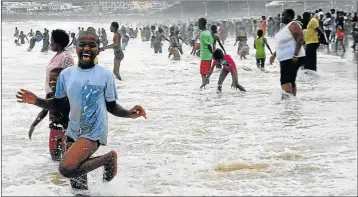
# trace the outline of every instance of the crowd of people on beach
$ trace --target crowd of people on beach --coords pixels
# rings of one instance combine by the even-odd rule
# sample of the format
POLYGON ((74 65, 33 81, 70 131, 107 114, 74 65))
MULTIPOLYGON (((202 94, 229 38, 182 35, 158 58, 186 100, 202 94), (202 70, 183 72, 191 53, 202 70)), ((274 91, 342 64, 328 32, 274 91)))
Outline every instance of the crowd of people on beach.
POLYGON ((65 177, 70 178, 72 189, 88 190, 87 173, 104 166, 103 181, 110 181, 117 175, 117 152, 113 151, 97 157, 92 157, 100 145, 107 145, 108 122, 107 111, 116 117, 137 118, 142 117, 146 118, 146 113, 143 107, 136 105, 130 110, 125 109, 116 102, 117 96, 116 79, 121 80, 120 69, 121 63, 125 56, 125 50, 131 39, 137 39, 139 35, 142 42, 150 42, 150 46, 155 53, 163 53, 163 42, 169 41, 168 57, 175 61, 181 61, 181 55, 190 53, 183 50, 183 43, 191 47, 190 55, 200 60, 199 72, 201 77, 201 89, 209 84, 214 69, 221 70, 217 84, 217 91, 221 92, 223 83, 229 72, 232 77, 232 87, 244 92, 247 90, 238 82, 237 62, 234 57, 226 52, 229 47, 226 42, 228 37, 233 37, 237 46, 237 53, 241 59, 246 59, 250 49, 247 41, 253 38, 255 51, 256 67, 264 71, 266 63, 266 47, 270 53, 269 63, 273 64, 277 58, 280 65, 280 81, 282 90, 288 95, 296 96, 297 92, 296 76, 300 68, 317 71, 317 51, 319 47, 335 48, 336 53, 341 49, 344 53, 349 39, 353 41, 352 50, 357 52, 358 32, 358 22, 357 13, 352 14, 332 9, 325 13, 320 9, 298 15, 291 9, 287 9, 275 17, 245 18, 241 20, 223 20, 209 21, 204 18, 193 21, 174 23, 139 24, 135 27, 122 27, 116 22, 110 23, 110 30, 113 34, 112 44, 108 41, 108 37, 104 28, 78 27, 78 32, 69 32, 59 29, 53 30, 49 35, 49 30, 45 28, 43 32, 30 30, 26 35, 16 27, 14 37, 16 37, 15 44, 19 46, 26 44, 25 38, 29 44, 28 52, 32 51, 36 43, 42 41, 41 52, 54 51, 55 55, 48 64, 46 68, 45 98, 40 98, 30 91, 22 89, 17 92, 18 102, 32 104, 43 109, 30 127, 28 133, 30 140, 36 127, 49 113, 49 149, 52 160, 59 161, 59 172, 65 177), (99 52, 112 49, 114 54, 114 60, 113 73, 106 68, 101 66, 98 59, 99 52), (275 49, 271 49, 267 38, 273 39, 276 45, 275 49), (75 50, 79 61, 75 63, 71 54, 75 50))

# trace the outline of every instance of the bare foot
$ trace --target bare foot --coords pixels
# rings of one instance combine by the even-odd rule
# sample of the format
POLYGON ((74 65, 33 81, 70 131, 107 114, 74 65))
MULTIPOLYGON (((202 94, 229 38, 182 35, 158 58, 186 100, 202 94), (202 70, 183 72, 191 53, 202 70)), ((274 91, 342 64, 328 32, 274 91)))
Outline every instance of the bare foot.
POLYGON ((104 165, 104 167, 103 180, 108 182, 110 181, 116 176, 117 172, 117 153, 115 151, 111 151, 107 154, 109 154, 108 163, 104 165))

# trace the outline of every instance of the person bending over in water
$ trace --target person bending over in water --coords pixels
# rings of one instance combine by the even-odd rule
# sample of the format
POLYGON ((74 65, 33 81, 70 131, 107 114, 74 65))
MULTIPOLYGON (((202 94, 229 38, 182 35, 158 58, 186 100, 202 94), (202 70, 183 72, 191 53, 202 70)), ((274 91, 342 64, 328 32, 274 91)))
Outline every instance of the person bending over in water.
POLYGON ((222 65, 222 69, 219 77, 218 84, 218 88, 217 90, 221 92, 222 88, 222 84, 229 73, 231 73, 232 77, 232 83, 231 87, 233 87, 242 91, 246 91, 244 87, 243 87, 239 84, 238 79, 237 68, 235 63, 231 57, 230 55, 226 54, 225 55, 221 49, 216 49, 213 53, 213 58, 214 60, 208 75, 206 79, 208 80, 211 75, 213 71, 215 66, 217 66, 217 64, 221 64, 222 65))
MULTIPOLYGON (((68 116, 69 108, 62 108, 61 111, 43 109, 38 115, 34 122, 32 124, 28 133, 29 139, 32 140, 32 135, 34 131, 36 126, 46 117, 49 111, 49 118, 50 122, 49 127, 50 131, 49 138, 49 149, 51 157, 53 161, 60 161, 62 157, 65 150, 65 137, 64 133, 67 128, 68 120, 68 116)), ((64 68, 57 67, 50 71, 49 84, 53 92, 49 92, 46 96, 46 99, 54 99, 54 93, 56 90, 56 85, 57 79, 60 73, 64 68)))
POLYGON ((36 42, 40 42, 43 38, 43 36, 41 32, 37 30, 33 36, 30 40, 30 45, 28 49, 28 52, 32 50, 34 47, 36 43, 36 42))
POLYGON ((172 60, 176 60, 176 61, 180 60, 180 53, 178 48, 176 47, 171 47, 170 50, 169 57, 168 57, 169 59, 172 54, 173 56, 172 60))
MULTIPOLYGON (((110 181, 117 175, 117 153, 113 150, 106 154, 90 158, 98 149, 100 145, 107 145, 108 123, 107 111, 113 115, 118 117, 137 118, 142 116, 146 118, 145 110, 140 106, 136 105, 131 110, 127 110, 116 103, 117 93, 114 76, 105 68, 99 65, 94 64, 94 59, 99 53, 99 47, 100 41, 97 35, 87 31, 80 34, 78 38, 79 42, 76 49, 77 56, 79 61, 77 66, 69 67, 62 71, 58 78, 56 88, 55 98, 51 99, 41 99, 31 92, 23 89, 17 92, 18 102, 32 104, 47 110, 52 110, 59 111, 62 109, 70 107, 70 116, 66 133, 68 149, 59 165, 59 172, 64 176, 73 180, 81 176, 86 178, 86 174, 100 167, 104 166, 103 181, 110 181)), ((81 183, 81 189, 88 189, 87 182, 87 178, 81 183)))
POLYGON ((116 22, 112 22, 111 26, 110 27, 112 33, 113 31, 114 35, 113 40, 113 44, 106 46, 100 49, 102 51, 112 48, 114 52, 114 67, 113 72, 116 77, 118 80, 122 80, 120 74, 120 64, 123 58, 124 58, 124 54, 121 48, 121 37, 119 33, 118 32, 119 24, 116 22))

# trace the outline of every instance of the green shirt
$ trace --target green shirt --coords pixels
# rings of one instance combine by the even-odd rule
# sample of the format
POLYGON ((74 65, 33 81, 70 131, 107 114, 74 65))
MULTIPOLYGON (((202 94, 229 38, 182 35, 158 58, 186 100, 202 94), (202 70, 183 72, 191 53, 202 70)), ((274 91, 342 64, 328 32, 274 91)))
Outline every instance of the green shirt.
POLYGON ((259 59, 266 58, 265 49, 265 41, 263 37, 259 38, 258 37, 255 41, 256 53, 256 59, 259 59))
POLYGON ((212 60, 212 55, 210 51, 209 50, 207 45, 211 45, 209 46, 213 47, 213 42, 214 42, 213 38, 211 34, 208 30, 205 30, 201 32, 200 37, 200 54, 201 60, 212 60))

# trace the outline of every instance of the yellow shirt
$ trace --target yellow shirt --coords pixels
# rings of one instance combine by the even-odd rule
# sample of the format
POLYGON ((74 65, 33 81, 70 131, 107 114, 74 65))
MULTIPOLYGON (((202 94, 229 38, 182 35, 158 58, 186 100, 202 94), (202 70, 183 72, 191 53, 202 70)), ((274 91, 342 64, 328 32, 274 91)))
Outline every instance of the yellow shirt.
POLYGON ((98 64, 98 58, 97 55, 94 61, 95 64, 98 64))
POLYGON ((318 26, 319 28, 319 23, 317 19, 316 18, 312 18, 309 22, 307 26, 307 28, 304 32, 304 39, 306 44, 317 43, 319 43, 318 34, 319 33, 315 30, 318 26))

